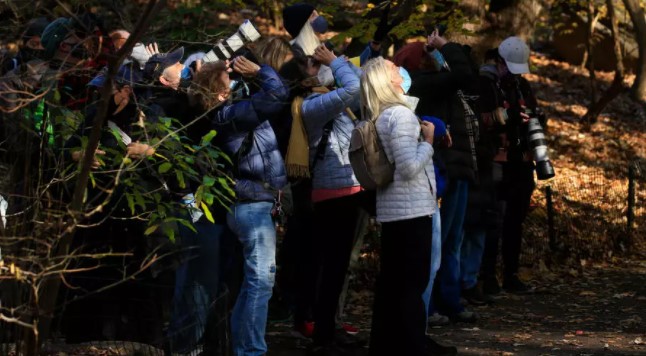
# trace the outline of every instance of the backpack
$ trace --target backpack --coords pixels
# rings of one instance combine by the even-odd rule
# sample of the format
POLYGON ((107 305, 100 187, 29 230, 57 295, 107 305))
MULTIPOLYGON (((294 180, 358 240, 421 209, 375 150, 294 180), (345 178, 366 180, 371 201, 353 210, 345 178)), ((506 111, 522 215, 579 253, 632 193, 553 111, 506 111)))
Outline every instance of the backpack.
POLYGON ((367 190, 374 190, 385 186, 393 181, 394 177, 394 164, 390 162, 384 150, 376 129, 376 120, 361 120, 352 131, 349 150, 349 159, 355 175, 362 187, 367 190))

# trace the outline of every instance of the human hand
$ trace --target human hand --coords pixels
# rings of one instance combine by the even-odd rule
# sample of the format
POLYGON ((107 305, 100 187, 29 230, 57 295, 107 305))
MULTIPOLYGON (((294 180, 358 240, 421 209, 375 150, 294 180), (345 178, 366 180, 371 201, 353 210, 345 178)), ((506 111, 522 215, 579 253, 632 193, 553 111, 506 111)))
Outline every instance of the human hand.
POLYGON ((243 56, 238 56, 233 61, 233 69, 237 72, 246 77, 252 77, 256 76, 260 69, 260 66, 253 62, 243 56))
POLYGON ((158 46, 159 45, 155 42, 145 46, 146 52, 148 53, 149 57, 149 58, 156 54, 159 54, 160 52, 158 46))
POLYGON ((421 125, 422 134, 426 142, 430 143, 428 144, 433 144, 433 140, 434 136, 435 126, 431 123, 427 121, 423 121, 422 120, 421 125))
POLYGON ((128 144, 126 148, 127 155, 136 158, 143 158, 148 156, 152 156, 155 152, 154 148, 146 144, 137 142, 133 142, 128 144))
POLYGON ((337 56, 323 44, 318 47, 317 47, 312 56, 313 58, 322 64, 323 64, 329 67, 333 60, 334 61, 337 57, 337 56))
MULTIPOLYGON (((98 149, 95 152, 91 166, 92 169, 97 169, 103 164, 97 157, 97 155, 105 155, 105 151, 98 149)), ((79 150, 71 153, 71 159, 77 162, 81 161, 84 155, 84 150, 79 150)))
POLYGON ((448 41, 443 37, 439 35, 439 31, 436 27, 432 34, 427 37, 427 46, 431 47, 432 48, 439 49, 443 47, 448 41))

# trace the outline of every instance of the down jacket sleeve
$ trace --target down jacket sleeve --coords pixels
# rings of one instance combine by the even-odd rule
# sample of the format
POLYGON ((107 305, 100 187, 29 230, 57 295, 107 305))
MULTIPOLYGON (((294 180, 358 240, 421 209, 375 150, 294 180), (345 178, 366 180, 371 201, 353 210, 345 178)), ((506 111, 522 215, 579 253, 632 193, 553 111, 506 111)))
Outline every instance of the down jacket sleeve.
POLYGON ((233 132, 248 132, 253 130, 265 121, 283 110, 288 101, 289 91, 274 69, 264 64, 258 73, 257 79, 261 86, 261 90, 250 98, 225 107, 220 110, 214 110, 211 122, 215 130, 229 129, 233 132))
POLYGON ((352 65, 343 58, 339 57, 332 62, 330 66, 339 88, 328 93, 307 98, 304 102, 302 108, 302 118, 306 121, 307 126, 317 130, 321 130, 329 120, 334 119, 348 107, 355 103, 360 89, 360 80, 352 65))
POLYGON ((387 119, 387 132, 385 136, 387 142, 383 142, 386 147, 389 158, 394 161, 396 169, 404 180, 409 180, 415 179, 425 167, 427 163, 431 160, 434 152, 432 145, 425 141, 419 143, 420 131, 420 125, 415 114, 408 108, 401 106, 390 110, 389 117, 379 119, 387 119))

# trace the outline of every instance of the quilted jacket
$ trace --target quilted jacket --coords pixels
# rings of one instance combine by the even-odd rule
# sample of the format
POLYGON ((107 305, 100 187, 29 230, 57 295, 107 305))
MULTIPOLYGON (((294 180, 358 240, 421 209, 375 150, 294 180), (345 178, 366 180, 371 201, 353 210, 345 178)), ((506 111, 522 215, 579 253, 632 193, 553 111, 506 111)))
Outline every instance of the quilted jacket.
POLYGON ((273 201, 276 191, 283 188, 287 184, 286 172, 283 159, 279 150, 275 134, 268 120, 273 116, 283 111, 284 107, 289 105, 288 99, 289 91, 278 75, 271 67, 263 65, 257 76, 262 89, 248 100, 243 100, 230 105, 222 106, 210 113, 210 120, 213 129, 217 131, 216 141, 237 165, 233 175, 236 181, 235 189, 238 201, 273 201))
POLYGON ((334 120, 328 143, 325 149, 324 157, 316 162, 313 174, 313 189, 335 189, 359 186, 350 164, 348 153, 351 134, 355 124, 346 111, 346 107, 352 110, 358 109, 360 85, 360 70, 343 58, 337 58, 330 65, 338 87, 337 89, 324 94, 313 94, 304 99, 302 110, 302 117, 307 132, 310 150, 310 162, 314 161, 319 143, 322 137, 325 125, 330 121, 334 120))
POLYGON ((401 106, 393 106, 384 110, 376 121, 376 129, 388 159, 395 164, 394 181, 386 186, 377 190, 377 220, 381 222, 388 222, 397 221, 432 215, 436 208, 436 192, 433 159, 433 146, 425 141, 420 141, 421 128, 415 113, 407 107, 401 106))

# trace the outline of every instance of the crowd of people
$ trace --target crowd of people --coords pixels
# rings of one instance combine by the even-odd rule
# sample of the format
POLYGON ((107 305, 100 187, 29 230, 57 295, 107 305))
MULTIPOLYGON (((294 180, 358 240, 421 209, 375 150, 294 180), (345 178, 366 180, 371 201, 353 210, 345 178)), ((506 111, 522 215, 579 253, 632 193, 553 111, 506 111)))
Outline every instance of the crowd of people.
MULTIPOLYGON (((312 5, 296 4, 283 9, 284 26, 290 38, 273 37, 251 42, 242 29, 238 36, 250 44, 233 52, 230 43, 213 52, 188 55, 181 46, 164 53, 155 45, 136 44, 113 78, 105 69, 109 57, 126 44, 130 33, 121 29, 107 31, 97 16, 31 20, 23 34, 19 53, 3 58, 1 86, 3 161, 11 166, 15 176, 9 193, 9 215, 29 208, 32 186, 75 173, 102 109, 101 92, 110 79, 112 88, 92 165, 93 178, 84 200, 87 210, 95 210, 77 231, 73 245, 86 255, 103 251, 135 251, 134 256, 143 256, 162 239, 149 232, 145 219, 133 219, 151 206, 125 198, 132 189, 174 204, 168 220, 176 225, 175 245, 184 248, 168 279, 175 287, 169 302, 170 315, 156 315, 165 335, 174 341, 174 350, 188 353, 207 337, 213 302, 226 290, 236 297, 230 313, 231 342, 234 356, 264 355, 269 351, 265 339, 269 309, 277 274, 282 297, 290 302, 295 332, 312 340, 311 355, 348 355, 369 342, 336 318, 355 240, 364 232, 366 217, 375 216, 381 227, 380 271, 376 283, 369 347, 370 355, 456 355, 456 347, 441 345, 426 334, 427 327, 479 320, 467 305, 488 305, 502 289, 513 294, 531 290, 518 276, 522 229, 534 187, 534 161, 528 138, 528 121, 541 115, 529 83, 521 76, 529 71, 529 47, 519 37, 509 37, 487 52, 480 67, 468 46, 448 41, 437 28, 425 40, 407 43, 388 60, 381 47, 393 25, 385 8, 373 38, 359 58, 347 58, 322 39, 328 24, 312 5), (159 123, 176 129, 183 144, 217 146, 230 160, 202 160, 192 167, 200 177, 222 177, 224 171, 234 182, 234 196, 206 212, 196 202, 198 182, 186 180, 159 167, 159 162, 175 162, 161 153, 159 123), (363 187, 350 158, 359 121, 373 122, 379 143, 392 168, 392 178, 374 190, 363 187), (141 178, 136 187, 118 183, 125 158, 141 163, 133 172, 141 178), (502 286, 497 278, 498 249, 502 249, 502 286), (285 236, 277 247, 277 230, 285 229, 285 236), (204 145, 203 138, 213 130, 218 133, 204 145)), ((137 293, 161 300, 163 292, 135 281, 119 292, 119 286, 107 291, 113 302, 98 305, 102 315, 113 315, 113 322, 99 322, 81 318, 92 305, 73 299, 62 318, 67 341, 125 337, 121 326, 129 302, 119 300, 119 295, 137 293)), ((93 258, 77 260, 78 267, 89 267, 69 280, 79 295, 101 288, 102 281, 136 272, 142 261, 121 256, 95 271, 93 258)), ((65 201, 67 186, 56 191, 65 201)))

